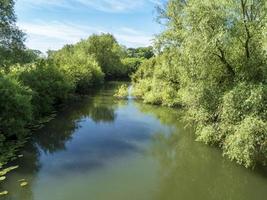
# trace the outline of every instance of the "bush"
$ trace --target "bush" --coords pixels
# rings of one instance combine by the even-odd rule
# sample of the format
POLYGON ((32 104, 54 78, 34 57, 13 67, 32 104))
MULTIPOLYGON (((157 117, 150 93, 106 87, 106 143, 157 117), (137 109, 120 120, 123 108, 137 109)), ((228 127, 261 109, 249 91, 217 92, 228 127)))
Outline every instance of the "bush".
POLYGON ((235 160, 240 164, 242 164, 247 167, 254 166, 257 162, 261 162, 265 164, 267 156, 267 123, 257 117, 249 116, 244 119, 240 124, 236 126, 233 134, 229 135, 226 139, 224 146, 224 154, 228 156, 230 159, 235 160))
POLYGON ((70 82, 74 85, 76 93, 77 92, 83 92, 87 90, 93 86, 96 86, 103 83, 104 75, 100 67, 95 60, 90 56, 85 54, 85 52, 81 49, 77 48, 73 46, 67 45, 62 49, 52 55, 53 60, 58 64, 60 69, 65 73, 70 82))
POLYGON ((32 121, 32 107, 31 105, 32 93, 29 88, 27 88, 19 83, 18 81, 6 75, 0 74, 0 145, 5 139, 14 138, 21 138, 25 133, 24 129, 27 124, 32 121))
POLYGON ((78 49, 84 52, 84 56, 86 57, 91 56, 96 60, 102 71, 105 75, 105 78, 112 79, 112 78, 116 78, 121 76, 121 71, 123 67, 121 60, 122 51, 123 51, 121 47, 116 40, 113 35, 109 34, 101 34, 99 35, 93 34, 86 40, 84 40, 75 45, 76 52, 78 49))
POLYGON ((128 97, 128 92, 129 94, 128 89, 128 85, 124 84, 120 86, 117 90, 114 95, 114 97, 118 98, 123 99, 128 97))
POLYGON ((145 59, 139 58, 124 58, 123 60, 122 58, 123 69, 121 73, 122 76, 129 77, 138 70, 139 67, 144 60, 145 59))
POLYGON ((32 100, 32 104, 34 109, 34 117, 37 119, 46 115, 50 113, 54 110, 54 106, 63 102, 67 98, 69 93, 72 89, 72 84, 67 80, 65 76, 58 68, 54 63, 50 61, 43 60, 41 61, 24 67, 18 70, 13 70, 13 74, 15 74, 22 83, 30 88, 31 88, 33 96, 32 100))
POLYGON ((139 96, 137 97, 142 97, 145 103, 158 104, 169 106, 176 106, 180 105, 180 99, 177 91, 180 85, 177 76, 174 72, 169 70, 166 66, 170 65, 168 64, 167 54, 163 54, 155 58, 154 57, 149 60, 144 61, 141 65, 137 71, 132 77, 134 84, 134 95, 139 96))
POLYGON ((223 96, 222 111, 221 117, 224 123, 236 124, 243 120, 248 116, 252 115, 257 116, 263 119, 267 120, 267 85, 261 84, 253 84, 242 82, 244 83, 240 83, 227 93, 223 96))

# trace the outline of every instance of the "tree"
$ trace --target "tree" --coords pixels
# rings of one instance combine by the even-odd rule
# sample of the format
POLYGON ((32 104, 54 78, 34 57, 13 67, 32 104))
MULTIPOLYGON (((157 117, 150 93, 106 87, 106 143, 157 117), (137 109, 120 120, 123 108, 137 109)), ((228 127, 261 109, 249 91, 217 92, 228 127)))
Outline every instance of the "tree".
POLYGON ((100 67, 94 58, 90 55, 86 54, 83 48, 77 45, 65 45, 61 50, 54 52, 49 52, 49 58, 52 58, 59 66, 60 70, 64 72, 66 76, 73 85, 77 93, 78 92, 82 92, 86 91, 94 86, 96 86, 102 83, 104 75, 100 67))
POLYGON ((23 57, 23 52, 25 49, 24 43, 25 37, 24 33, 21 30, 20 31, 16 25, 16 17, 14 13, 14 0, 1 0, 0 3, 0 66, 5 67, 5 68, 12 64, 19 62, 23 57))
POLYGON ((160 15, 159 20, 166 26, 166 30, 158 37, 155 48, 160 50, 160 67, 154 67, 154 71, 149 78, 135 80, 138 89, 142 83, 149 84, 145 87, 148 92, 143 92, 145 100, 169 105, 170 99, 176 98, 187 110, 187 119, 194 121, 196 126, 196 134, 199 141, 220 146, 224 150, 224 154, 246 166, 252 166, 258 162, 264 163, 267 159, 266 151, 267 147, 263 141, 267 139, 266 129, 267 123, 267 97, 266 93, 267 81, 266 27, 267 21, 267 2, 263 0, 224 0, 220 1, 210 0, 170 0, 165 8, 160 9, 160 15), (169 88, 167 98, 158 95, 163 84, 165 88, 169 88), (245 124, 256 124, 250 128, 245 124), (239 130, 243 130, 242 135, 239 130))
POLYGON ((129 48, 125 51, 127 51, 127 56, 131 58, 144 58, 149 59, 153 57, 154 56, 153 47, 149 46, 150 47, 145 47, 133 48, 129 48))
POLYGON ((86 53, 94 57, 100 66, 106 77, 106 78, 110 78, 118 76, 120 76, 120 71, 123 66, 122 65, 120 58, 123 50, 116 40, 113 35, 109 34, 102 34, 100 35, 94 35, 90 36, 87 40, 82 41, 76 45, 80 47, 81 48, 83 48, 86 53))

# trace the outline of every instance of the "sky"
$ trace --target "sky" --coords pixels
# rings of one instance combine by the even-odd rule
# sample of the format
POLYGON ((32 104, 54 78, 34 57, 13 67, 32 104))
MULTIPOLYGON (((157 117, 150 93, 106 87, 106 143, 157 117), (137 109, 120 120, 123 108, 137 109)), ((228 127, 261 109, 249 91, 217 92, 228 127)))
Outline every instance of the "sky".
POLYGON ((88 37, 94 33, 98 34, 103 33, 111 33, 115 36, 119 43, 128 47, 132 47, 147 46, 152 44, 154 36, 161 32, 162 27, 155 20, 157 16, 156 6, 161 5, 164 0, 17 0, 15 10, 17 17, 17 24, 27 35, 26 45, 30 48, 40 50, 45 53, 48 50, 56 50, 61 48, 66 44, 72 44, 88 37))

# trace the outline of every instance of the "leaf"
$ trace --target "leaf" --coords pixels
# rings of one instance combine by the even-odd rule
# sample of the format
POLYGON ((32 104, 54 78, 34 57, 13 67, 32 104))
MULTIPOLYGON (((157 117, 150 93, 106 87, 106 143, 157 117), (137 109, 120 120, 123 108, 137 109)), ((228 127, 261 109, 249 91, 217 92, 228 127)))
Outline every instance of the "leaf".
POLYGON ((24 187, 28 185, 28 182, 24 181, 25 182, 21 182, 20 185, 22 187, 24 187))
POLYGON ((4 192, 0 192, 0 196, 3 196, 8 194, 8 191, 2 191, 4 192))
POLYGON ((5 176, 1 176, 0 179, 0 181, 3 181, 7 178, 5 176))
POLYGON ((0 170, 0 176, 6 175, 7 173, 14 170, 18 168, 20 166, 16 165, 18 166, 12 166, 2 170, 0 170))

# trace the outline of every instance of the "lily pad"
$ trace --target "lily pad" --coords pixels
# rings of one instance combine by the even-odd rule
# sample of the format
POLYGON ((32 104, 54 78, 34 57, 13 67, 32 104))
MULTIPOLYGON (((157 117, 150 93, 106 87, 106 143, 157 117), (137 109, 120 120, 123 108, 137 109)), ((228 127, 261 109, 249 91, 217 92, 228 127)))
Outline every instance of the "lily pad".
POLYGON ((4 192, 0 192, 0 196, 3 196, 8 194, 8 191, 2 191, 4 192))
POLYGON ((21 182, 20 185, 22 187, 24 187, 28 185, 28 182, 24 181, 25 182, 21 182))
POLYGON ((0 171, 0 176, 4 176, 5 175, 9 172, 18 168, 20 166, 12 166, 5 169, 1 170, 0 171))

